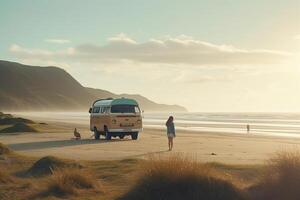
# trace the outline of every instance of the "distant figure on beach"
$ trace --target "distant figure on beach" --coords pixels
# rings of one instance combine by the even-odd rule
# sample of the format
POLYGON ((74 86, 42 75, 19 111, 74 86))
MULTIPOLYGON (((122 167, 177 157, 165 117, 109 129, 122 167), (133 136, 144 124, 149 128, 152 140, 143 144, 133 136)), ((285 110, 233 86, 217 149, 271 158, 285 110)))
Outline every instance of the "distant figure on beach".
POLYGON ((81 135, 80 134, 75 127, 74 132, 74 136, 76 140, 77 140, 81 139, 81 135))
POLYGON ((170 116, 167 121, 166 123, 167 129, 167 133, 168 141, 169 151, 171 151, 173 147, 173 138, 175 138, 176 137, 175 132, 174 120, 173 116, 170 116))
POLYGON ((250 126, 251 125, 247 124, 247 133, 251 132, 250 131, 250 126))

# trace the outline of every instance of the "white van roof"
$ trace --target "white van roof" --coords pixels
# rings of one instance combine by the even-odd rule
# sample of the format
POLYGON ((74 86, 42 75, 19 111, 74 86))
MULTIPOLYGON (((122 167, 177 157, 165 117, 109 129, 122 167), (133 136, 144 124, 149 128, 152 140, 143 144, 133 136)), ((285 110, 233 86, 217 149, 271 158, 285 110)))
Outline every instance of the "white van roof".
POLYGON ((104 106, 121 105, 134 105, 138 106, 138 105, 137 101, 133 99, 123 98, 119 98, 117 99, 100 99, 95 101, 93 105, 94 106, 104 106))

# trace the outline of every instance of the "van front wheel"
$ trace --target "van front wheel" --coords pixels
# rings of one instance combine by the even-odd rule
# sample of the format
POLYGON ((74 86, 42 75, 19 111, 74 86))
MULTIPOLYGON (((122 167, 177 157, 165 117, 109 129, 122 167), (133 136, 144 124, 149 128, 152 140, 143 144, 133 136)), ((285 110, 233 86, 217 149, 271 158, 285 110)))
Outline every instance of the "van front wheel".
POLYGON ((131 134, 132 141, 133 140, 137 140, 138 136, 138 132, 135 132, 131 134))
POLYGON ((95 140, 99 140, 100 138, 100 134, 96 127, 94 127, 94 136, 95 140))

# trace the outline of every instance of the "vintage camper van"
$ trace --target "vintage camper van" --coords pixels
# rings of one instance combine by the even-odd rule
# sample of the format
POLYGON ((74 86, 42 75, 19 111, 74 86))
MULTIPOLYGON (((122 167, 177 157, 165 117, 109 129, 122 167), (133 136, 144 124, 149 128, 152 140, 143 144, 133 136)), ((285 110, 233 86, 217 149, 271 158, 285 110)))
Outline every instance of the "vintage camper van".
POLYGON ((126 135, 130 135, 133 140, 135 140, 138 138, 138 134, 142 129, 142 117, 140 109, 138 104, 136 100, 125 98, 120 98, 114 99, 111 98, 107 99, 100 99, 95 101, 89 111, 90 115, 90 130, 94 132, 95 139, 100 139, 100 135, 105 136, 105 139, 109 140, 113 137, 118 137, 122 140, 126 135))

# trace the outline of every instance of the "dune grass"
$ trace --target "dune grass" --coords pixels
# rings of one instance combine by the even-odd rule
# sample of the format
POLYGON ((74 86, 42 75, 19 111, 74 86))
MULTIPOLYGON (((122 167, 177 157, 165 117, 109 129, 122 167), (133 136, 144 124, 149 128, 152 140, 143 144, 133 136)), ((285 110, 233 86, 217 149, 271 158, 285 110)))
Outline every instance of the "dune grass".
POLYGON ((41 192, 38 196, 54 196, 63 197, 71 195, 78 195, 85 192, 85 190, 93 190, 93 191, 98 193, 98 195, 103 192, 103 188, 102 188, 99 180, 95 179, 93 175, 89 172, 74 168, 63 168, 65 169, 60 169, 53 171, 53 173, 48 182, 45 190, 41 192))
POLYGON ((35 122, 31 120, 19 117, 14 117, 14 116, 10 114, 6 114, 2 112, 0 112, 0 125, 10 125, 21 122, 29 124, 34 124, 35 122))
POLYGON ((5 114, 2 112, 0 112, 0 134, 18 134, 26 132, 34 133, 39 132, 39 129, 36 128, 42 125, 37 123, 31 120, 19 117, 14 117, 13 115, 9 114, 5 114))
POLYGON ((290 200, 298 200, 300 197, 300 155, 299 151, 294 151, 292 152, 282 152, 278 153, 273 157, 267 161, 260 176, 260 181, 256 187, 257 199, 264 199, 281 200, 285 199, 290 200))
POLYGON ((81 168, 82 166, 78 163, 70 160, 62 159, 52 156, 45 156, 38 160, 28 169, 26 174, 32 176, 38 177, 41 176, 45 176, 51 174, 52 174, 53 171, 57 169, 68 168, 81 168))
MULTIPOLYGON (((235 174, 237 169, 242 175, 244 168, 247 172, 249 169, 242 166, 236 167, 213 163, 202 165, 187 158, 177 157, 179 158, 166 158, 165 162, 161 159, 157 163, 155 158, 147 160, 133 159, 127 159, 112 161, 90 161, 82 163, 84 167, 71 167, 75 164, 82 166, 79 162, 52 157, 46 157, 39 159, 26 157, 16 154, 4 145, 2 145, 2 149, 10 150, 6 157, 8 161, 0 162, 0 166, 8 170, 3 176, 6 183, 0 181, 0 193, 4 195, 5 199, 77 199, 90 199, 109 200, 128 197, 128 192, 137 186, 137 181, 144 175, 146 175, 144 170, 148 168, 147 174, 149 175, 157 169, 162 167, 162 171, 169 173, 164 180, 166 182, 169 175, 179 174, 175 180, 191 184, 188 186, 195 189, 193 190, 198 190, 199 183, 197 181, 204 182, 209 185, 232 188, 233 193, 237 191, 240 192, 233 184, 225 180, 231 177, 218 172, 218 169, 227 170, 227 174, 235 174), (50 169, 51 173, 47 173, 40 176, 28 176, 18 175, 20 171, 28 171, 39 174, 40 167, 46 169, 50 169), (204 175, 203 179, 192 178, 196 170, 199 175, 204 175), (172 166, 177 166, 175 171, 167 171, 172 166), (18 162, 10 162, 17 157, 18 162), (204 176, 206 174, 211 174, 208 176, 204 176), (193 187, 193 183, 197 185, 193 187), (54 166, 52 170, 52 163, 54 166)), ((182 198, 186 200, 186 193, 182 193, 182 198)))
POLYGON ((196 199, 217 200, 239 200, 246 199, 245 194, 239 189, 226 179, 226 175, 218 172, 207 164, 201 164, 190 158, 176 155, 164 159, 157 157, 150 158, 142 164, 142 169, 139 175, 136 183, 126 194, 119 198, 123 200, 149 200, 153 199, 162 200, 176 200, 187 199, 192 200, 196 199))
POLYGON ((11 149, 10 149, 5 145, 1 143, 0 144, 0 155, 10 154, 12 152, 11 149))
POLYGON ((18 122, 14 124, 13 125, 6 128, 1 129, 0 132, 1 133, 12 133, 29 132, 38 132, 38 130, 30 125, 23 122, 18 122))
POLYGON ((277 200, 298 200, 300 195, 300 153, 295 151, 291 152, 282 152, 269 159, 264 166, 254 165, 228 165, 220 163, 200 163, 191 158, 179 155, 159 157, 150 157, 146 160, 136 159, 129 159, 110 161, 85 161, 79 162, 52 157, 46 157, 39 159, 22 156, 0 143, 0 199, 71 199, 110 200, 115 199, 128 200, 146 200, 154 199, 161 200, 202 199, 211 200, 220 199, 224 200, 228 199, 235 200, 245 199, 254 200, 264 200, 268 199, 277 200), (28 170, 39 175, 41 169, 43 176, 21 176, 19 172, 28 170))
POLYGON ((5 184, 9 183, 14 182, 13 178, 11 177, 5 168, 1 167, 0 168, 0 184, 5 184))

